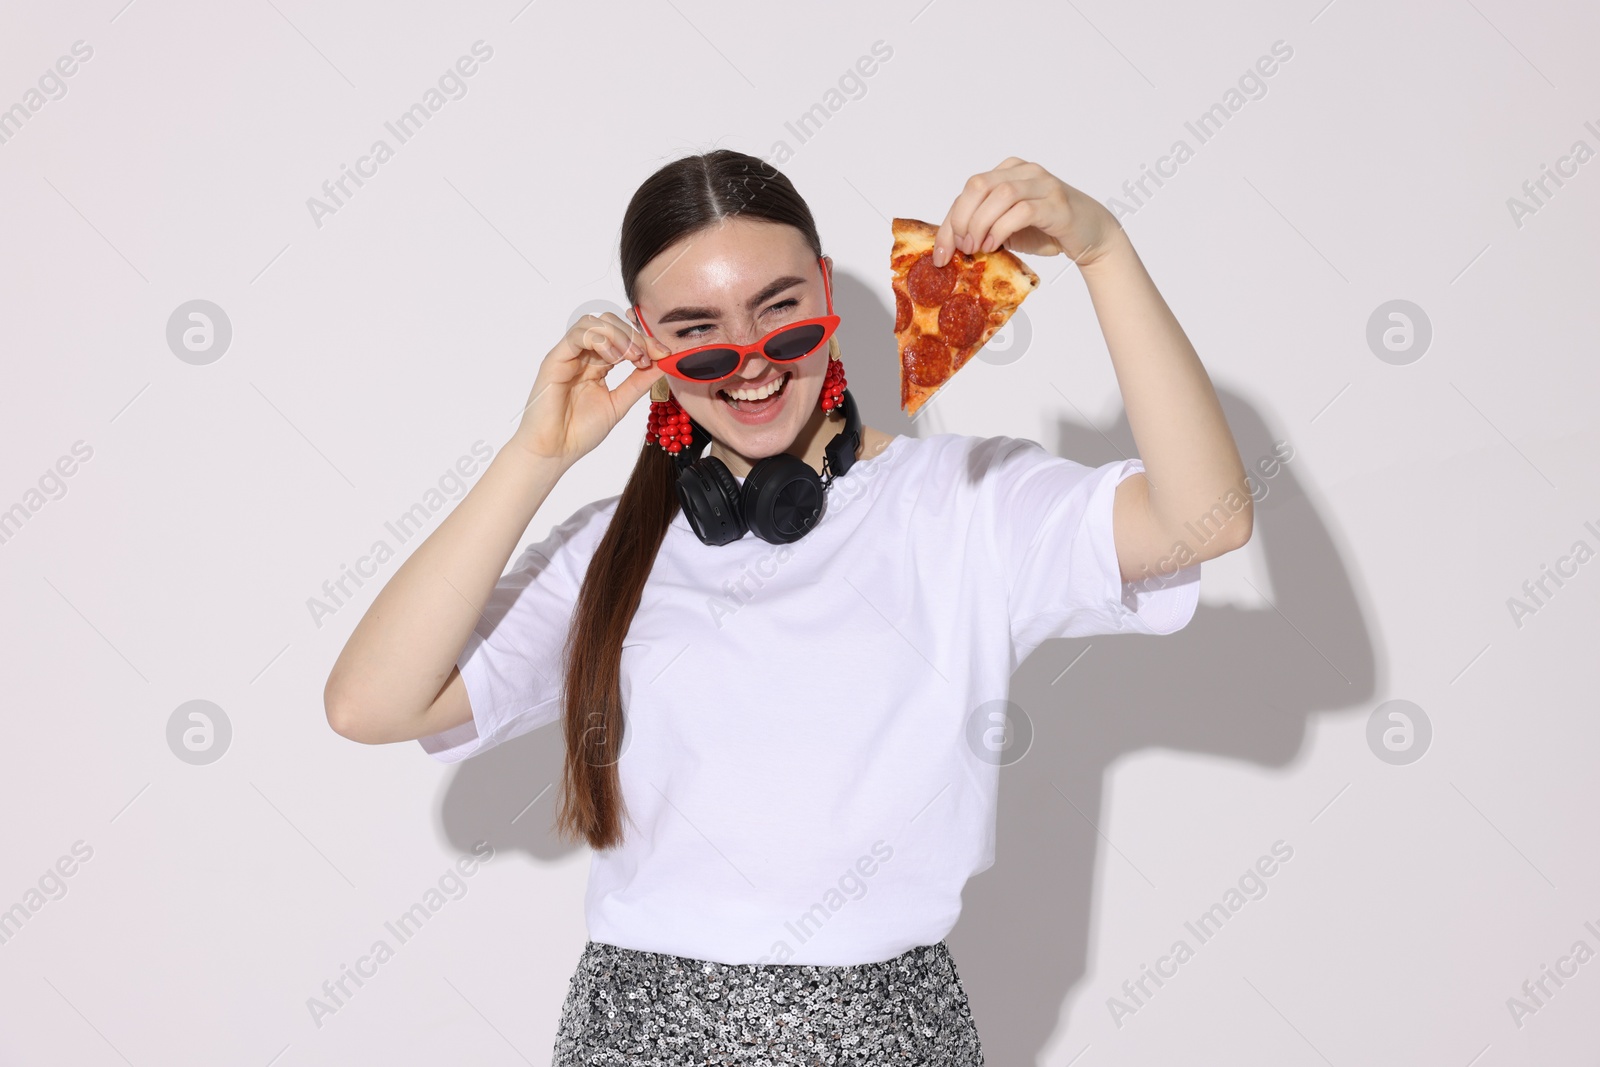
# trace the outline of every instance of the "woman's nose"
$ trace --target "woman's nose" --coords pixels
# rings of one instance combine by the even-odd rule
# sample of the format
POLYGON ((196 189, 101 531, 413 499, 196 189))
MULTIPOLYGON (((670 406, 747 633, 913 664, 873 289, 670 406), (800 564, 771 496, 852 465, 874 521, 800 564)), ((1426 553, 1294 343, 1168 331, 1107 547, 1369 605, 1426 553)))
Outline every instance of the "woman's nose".
POLYGON ((758 353, 750 353, 745 358, 742 365, 736 373, 735 377, 745 381, 758 381, 769 373, 770 361, 758 353))

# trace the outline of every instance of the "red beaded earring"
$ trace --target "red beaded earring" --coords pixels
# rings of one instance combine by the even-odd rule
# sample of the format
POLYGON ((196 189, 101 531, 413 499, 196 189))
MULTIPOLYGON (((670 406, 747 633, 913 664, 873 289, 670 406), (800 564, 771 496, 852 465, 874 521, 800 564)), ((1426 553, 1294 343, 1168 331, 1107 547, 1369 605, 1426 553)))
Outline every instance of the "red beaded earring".
POLYGON ((645 439, 646 444, 656 444, 674 456, 690 443, 692 434, 689 416, 670 392, 667 375, 663 375, 652 387, 650 408, 645 439))
POLYGON ((839 343, 836 337, 831 337, 829 342, 830 354, 824 383, 819 400, 820 406, 825 413, 833 413, 842 403, 842 396, 847 386, 846 377, 841 358, 839 343))
MULTIPOLYGON (((671 454, 677 454, 690 444, 692 436, 690 417, 671 392, 667 376, 663 376, 652 385, 645 443, 658 445, 671 454)), ((819 398, 819 405, 825 413, 832 414, 842 405, 842 396, 847 386, 838 340, 834 336, 829 343, 830 356, 823 386, 819 398)))

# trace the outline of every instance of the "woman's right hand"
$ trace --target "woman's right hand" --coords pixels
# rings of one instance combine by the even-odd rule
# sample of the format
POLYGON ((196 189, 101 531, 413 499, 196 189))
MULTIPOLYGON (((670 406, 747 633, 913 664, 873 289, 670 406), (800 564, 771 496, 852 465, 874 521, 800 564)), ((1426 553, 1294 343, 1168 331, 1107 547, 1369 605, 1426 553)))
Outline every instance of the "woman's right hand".
POLYGON ((670 353, 664 345, 640 332, 611 312, 600 315, 586 315, 576 321, 541 363, 520 424, 512 440, 532 455, 569 465, 598 445, 631 407, 665 373, 655 368, 655 361, 670 353), (635 369, 612 390, 605 380, 612 367, 627 360, 635 369))

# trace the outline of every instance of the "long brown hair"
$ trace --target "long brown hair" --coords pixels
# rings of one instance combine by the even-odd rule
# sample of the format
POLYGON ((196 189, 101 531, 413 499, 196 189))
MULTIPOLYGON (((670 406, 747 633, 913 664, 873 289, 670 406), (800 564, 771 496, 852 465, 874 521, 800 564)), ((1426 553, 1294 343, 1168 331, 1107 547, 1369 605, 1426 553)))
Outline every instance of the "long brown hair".
MULTIPOLYGON (((584 577, 564 651, 566 663, 564 722, 566 757, 557 831, 570 840, 584 838, 596 851, 621 843, 623 807, 617 766, 624 730, 620 685, 620 651, 666 531, 679 510, 674 459, 656 445, 644 445, 584 577)), ((747 216, 794 226, 807 240, 818 257, 823 251, 810 209, 786 177, 761 159, 726 148, 678 159, 660 168, 639 186, 625 211, 620 238, 620 271, 630 305, 638 301, 637 280, 645 265, 674 243, 728 217, 747 216)))

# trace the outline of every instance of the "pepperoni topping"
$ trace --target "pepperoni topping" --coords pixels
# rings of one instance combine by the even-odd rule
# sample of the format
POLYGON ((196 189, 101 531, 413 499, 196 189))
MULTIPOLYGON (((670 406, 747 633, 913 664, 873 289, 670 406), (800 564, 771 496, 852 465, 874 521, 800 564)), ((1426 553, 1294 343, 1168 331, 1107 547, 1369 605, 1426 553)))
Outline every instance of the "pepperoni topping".
POLYGON ((938 387, 951 375, 951 352, 949 346, 937 337, 923 334, 908 346, 903 357, 907 376, 916 385, 926 388, 938 387))
POLYGON ((986 316, 976 297, 967 292, 951 296, 940 308, 938 319, 938 329, 940 337, 949 344, 961 348, 971 345, 981 337, 986 324, 986 316))
POLYGON ((960 269, 955 256, 943 267, 934 267, 931 251, 922 255, 912 266, 908 274, 907 283, 910 298, 919 306, 934 307, 941 305, 952 293, 957 282, 960 269))
POLYGON ((896 289, 895 293, 896 307, 896 314, 894 332, 898 333, 902 331, 910 324, 912 317, 912 305, 906 294, 896 289))

